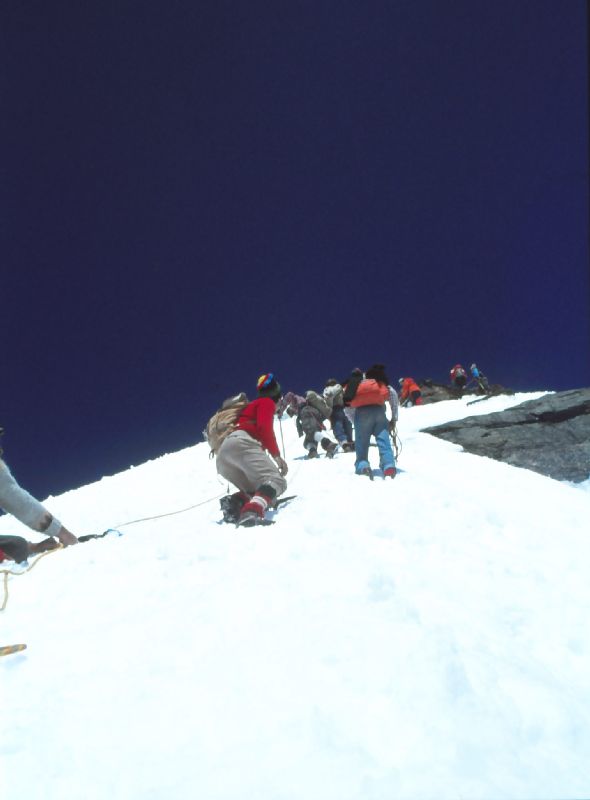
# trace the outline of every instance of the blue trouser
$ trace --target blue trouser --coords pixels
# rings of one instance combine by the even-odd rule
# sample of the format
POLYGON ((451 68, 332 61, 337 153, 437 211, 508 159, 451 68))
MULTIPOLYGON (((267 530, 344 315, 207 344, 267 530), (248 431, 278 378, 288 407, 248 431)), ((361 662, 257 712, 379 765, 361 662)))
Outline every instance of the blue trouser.
POLYGON ((355 430, 355 452, 356 456, 355 469, 358 474, 364 468, 369 467, 368 454, 371 435, 375 436, 380 455, 380 467, 384 470, 395 466, 395 461, 388 430, 388 423, 384 405, 368 405, 355 408, 354 426, 355 430))
POLYGON ((337 406, 333 408, 330 418, 333 432, 335 437, 339 443, 348 442, 352 442, 353 437, 352 424, 346 415, 342 406, 337 406))

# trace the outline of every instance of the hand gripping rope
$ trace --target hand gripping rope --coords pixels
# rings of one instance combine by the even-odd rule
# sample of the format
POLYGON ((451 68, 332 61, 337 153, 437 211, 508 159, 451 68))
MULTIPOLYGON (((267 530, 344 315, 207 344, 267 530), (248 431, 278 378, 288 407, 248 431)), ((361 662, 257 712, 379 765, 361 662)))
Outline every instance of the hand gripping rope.
MULTIPOLYGON (((223 493, 213 497, 179 510, 137 519, 125 522, 108 529, 100 534, 89 534, 78 537, 78 542, 85 542, 91 539, 104 538, 108 533, 115 532, 121 535, 119 529, 131 525, 184 513, 206 504, 222 497, 223 493)), ((4 574, 4 596, 0 611, 4 611, 7 605, 9 595, 8 588, 8 575, 19 576, 31 571, 34 566, 43 558, 64 548, 60 543, 56 548, 41 554, 29 565, 24 569, 17 572, 13 570, 0 569, 0 574, 4 574)), ((281 420, 279 419, 283 457, 285 456, 285 450, 281 420)), ((9 646, 9 652, 16 652, 10 648, 17 646, 9 646)), ((0 648, 0 655, 7 655, 0 648)), ((19 644, 19 649, 24 649, 26 645, 21 647, 19 644)))
POLYGON ((0 570, 0 573, 4 575, 3 583, 4 587, 4 597, 2 605, 0 607, 0 611, 4 611, 8 601, 8 576, 12 575, 16 576, 24 574, 31 571, 36 564, 43 558, 64 548, 60 542, 54 549, 45 552, 41 554, 30 564, 24 569, 17 572, 7 569, 0 570))
MULTIPOLYGON (((178 510, 157 515, 145 517, 122 523, 115 527, 109 528, 101 534, 89 534, 78 537, 78 541, 83 543, 92 539, 102 538, 112 532, 121 534, 119 529, 128 526, 139 523, 183 513, 218 499, 224 495, 221 494, 185 508, 178 510)), ((0 570, 0 574, 4 575, 3 583, 4 589, 4 596, 0 611, 4 611, 7 605, 9 595, 8 588, 8 576, 19 576, 31 571, 36 564, 43 558, 64 548, 60 542, 54 549, 45 552, 36 557, 26 568, 16 571, 12 569, 4 569, 0 570)))

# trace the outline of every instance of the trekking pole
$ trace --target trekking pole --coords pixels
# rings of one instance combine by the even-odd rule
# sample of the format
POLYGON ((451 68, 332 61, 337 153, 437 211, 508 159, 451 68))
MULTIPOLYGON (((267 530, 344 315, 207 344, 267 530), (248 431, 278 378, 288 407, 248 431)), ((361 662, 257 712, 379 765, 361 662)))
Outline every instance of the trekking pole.
POLYGON ((283 459, 287 458, 286 457, 285 454, 285 450, 283 434, 282 423, 281 417, 279 417, 279 424, 281 439, 281 443, 283 455, 283 459))

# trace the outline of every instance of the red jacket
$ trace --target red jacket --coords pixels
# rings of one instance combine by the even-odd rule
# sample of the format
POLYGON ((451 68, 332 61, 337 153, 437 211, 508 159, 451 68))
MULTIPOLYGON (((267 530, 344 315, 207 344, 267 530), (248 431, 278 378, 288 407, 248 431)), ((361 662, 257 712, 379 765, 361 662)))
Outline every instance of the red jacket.
POLYGON ((421 393, 420 387, 418 385, 413 379, 408 377, 403 380, 400 397, 400 402, 403 402, 410 397, 412 392, 417 391, 421 393))
POLYGON ((250 402, 243 410, 238 419, 236 429, 243 430, 255 439, 260 442, 264 449, 268 451, 272 456, 280 456, 280 451, 275 438, 273 424, 276 407, 274 400, 268 397, 263 397, 250 402))

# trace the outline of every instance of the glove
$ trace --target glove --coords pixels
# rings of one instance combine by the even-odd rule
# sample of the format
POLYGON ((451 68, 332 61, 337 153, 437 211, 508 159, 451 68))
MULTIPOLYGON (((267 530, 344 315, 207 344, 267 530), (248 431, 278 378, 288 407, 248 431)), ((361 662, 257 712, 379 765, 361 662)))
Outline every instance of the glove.
POLYGON ((395 435, 396 431, 396 424, 395 420, 390 420, 388 424, 388 429, 390 434, 395 435))
POLYGON ((276 456, 275 461, 280 472, 281 476, 285 476, 288 472, 288 466, 285 460, 280 456, 276 456))

